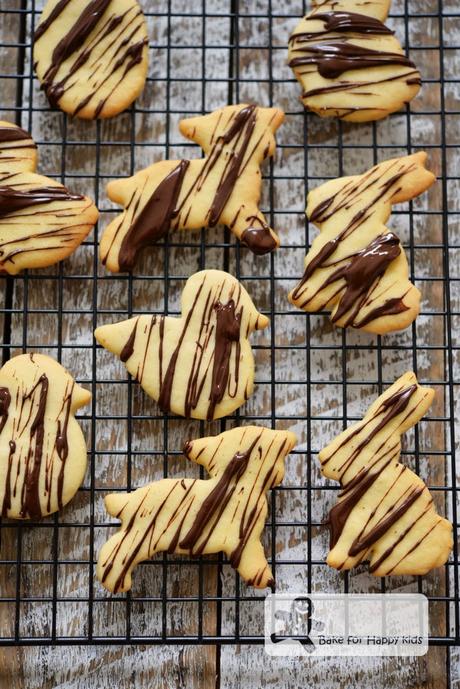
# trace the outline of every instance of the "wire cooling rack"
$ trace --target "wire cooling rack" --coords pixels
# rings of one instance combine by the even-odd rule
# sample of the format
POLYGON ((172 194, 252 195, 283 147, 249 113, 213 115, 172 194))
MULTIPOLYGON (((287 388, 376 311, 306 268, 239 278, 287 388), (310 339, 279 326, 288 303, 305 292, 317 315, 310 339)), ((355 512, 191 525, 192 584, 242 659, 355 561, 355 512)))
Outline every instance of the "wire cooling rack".
POLYGON ((286 64, 287 37, 307 8, 301 1, 243 0, 144 0, 150 38, 149 78, 143 95, 128 112, 108 122, 80 122, 50 109, 33 74, 31 48, 42 5, 32 0, 2 0, 0 11, 1 116, 30 130, 39 145, 39 172, 61 180, 73 190, 93 196, 101 211, 102 228, 116 213, 103 191, 108 180, 125 176, 161 158, 200 156, 200 149, 183 141, 176 126, 181 117, 207 112, 225 104, 250 101, 283 107, 288 117, 279 131, 276 158, 265 166, 263 208, 281 237, 281 248, 275 255, 255 258, 223 228, 195 234, 177 234, 145 254, 134 275, 107 275, 97 258, 97 233, 58 268, 27 272, 14 278, 2 276, 3 360, 23 351, 42 351, 58 358, 93 394, 92 404, 79 417, 88 439, 89 467, 83 486, 72 502, 58 514, 34 524, 3 520, 0 529, 0 644, 259 643, 263 641, 263 594, 244 585, 223 557, 192 559, 161 555, 137 569, 131 593, 111 597, 94 577, 96 553, 114 527, 102 507, 105 493, 133 488, 163 476, 200 475, 180 453, 184 440, 250 422, 296 431, 300 445, 288 460, 285 482, 271 494, 269 518, 264 537, 279 591, 413 591, 426 593, 430 601, 431 643, 460 644, 455 451, 455 366, 458 362, 459 275, 458 184, 460 112, 455 49, 460 37, 460 15, 453 0, 397 0, 388 21, 423 72, 423 91, 408 109, 374 125, 350 125, 305 114, 299 102, 299 88, 286 64), (325 565, 328 536, 321 522, 335 498, 336 486, 320 477, 316 453, 343 428, 358 418, 377 394, 409 368, 416 371, 420 381, 435 387, 437 395, 429 416, 404 441, 403 460, 418 471, 431 488, 439 511, 454 522, 455 546, 447 565, 425 577, 372 578, 364 565, 350 574, 339 574, 325 565), (328 178, 363 171, 379 160, 423 148, 439 183, 420 198, 395 210, 389 224, 401 237, 408 253, 412 278, 423 293, 421 315, 410 329, 384 338, 332 328, 325 315, 308 316, 290 307, 286 294, 302 273, 304 254, 315 232, 304 220, 305 193, 328 178), (205 267, 222 268, 239 276, 259 309, 271 316, 271 331, 255 336, 257 391, 235 417, 208 425, 164 415, 126 375, 123 365, 95 344, 91 333, 97 325, 144 311, 177 314, 180 292, 188 275, 205 267))

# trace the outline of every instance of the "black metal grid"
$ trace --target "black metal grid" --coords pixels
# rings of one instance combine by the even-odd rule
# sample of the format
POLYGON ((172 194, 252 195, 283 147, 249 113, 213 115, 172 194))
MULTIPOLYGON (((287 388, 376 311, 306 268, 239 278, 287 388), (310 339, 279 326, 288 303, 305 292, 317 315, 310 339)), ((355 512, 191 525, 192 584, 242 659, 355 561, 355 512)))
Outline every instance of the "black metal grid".
POLYGON ((455 447, 455 367, 460 346, 454 329, 460 316, 456 190, 456 140, 460 110, 453 62, 460 15, 443 0, 398 0, 389 19, 424 74, 424 90, 409 110, 365 127, 322 121, 304 113, 296 100, 299 90, 284 62, 288 34, 307 7, 299 0, 278 4, 268 0, 145 1, 143 5, 151 29, 149 90, 118 123, 73 123, 64 114, 51 112, 32 73, 31 45, 41 6, 33 0, 3 0, 0 15, 1 116, 33 131, 42 154, 39 172, 57 177, 71 187, 91 194, 102 211, 101 224, 112 214, 102 189, 108 179, 127 176, 146 164, 146 155, 156 159, 197 153, 194 146, 181 141, 175 124, 180 117, 247 100, 285 108, 288 120, 279 133, 277 158, 265 167, 264 209, 283 241, 278 254, 254 260, 225 230, 170 237, 167 246, 156 249, 133 276, 105 274, 97 258, 97 234, 58 268, 27 272, 15 278, 2 277, 3 360, 21 351, 45 350, 62 361, 93 394, 92 407, 80 415, 90 447, 88 476, 76 499, 59 514, 35 524, 3 520, 0 526, 0 645, 167 643, 180 644, 259 643, 263 642, 262 596, 241 583, 223 558, 189 559, 163 555, 138 568, 134 590, 125 596, 108 596, 93 578, 97 549, 111 526, 101 511, 102 495, 110 491, 131 489, 152 478, 194 472, 179 456, 184 437, 216 433, 240 421, 301 429, 301 448, 294 452, 285 484, 272 492, 266 544, 280 591, 297 579, 303 589, 366 591, 401 589, 428 593, 433 623, 431 644, 460 644, 455 447), (326 540, 321 521, 337 487, 320 479, 315 456, 325 440, 360 416, 370 400, 409 366, 438 391, 438 406, 406 442, 404 456, 426 478, 442 512, 454 521, 455 547, 445 569, 426 578, 372 580, 363 569, 343 576, 330 571, 324 561, 326 540), (303 216, 305 192, 325 179, 364 168, 385 157, 421 148, 427 149, 439 179, 436 191, 394 212, 391 223, 401 233, 409 253, 412 278, 422 290, 424 299, 420 318, 408 331, 382 339, 332 329, 324 315, 308 316, 290 308, 285 294, 300 275, 311 232, 303 216), (256 342, 258 394, 234 418, 209 425, 176 419, 160 413, 90 337, 96 325, 147 309, 174 315, 181 286, 190 273, 205 267, 222 267, 241 278, 259 307, 271 317, 271 332, 256 342), (149 129, 149 121, 160 122, 160 141, 149 129), (188 58, 189 74, 181 73, 188 58))

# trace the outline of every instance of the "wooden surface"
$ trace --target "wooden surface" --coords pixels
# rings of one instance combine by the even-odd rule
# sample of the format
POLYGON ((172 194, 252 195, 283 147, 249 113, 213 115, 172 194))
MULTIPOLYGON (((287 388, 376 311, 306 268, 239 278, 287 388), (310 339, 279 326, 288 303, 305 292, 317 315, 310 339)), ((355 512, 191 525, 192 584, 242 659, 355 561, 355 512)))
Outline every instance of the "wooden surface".
MULTIPOLYGON (((444 336, 442 319, 443 283, 422 278, 442 275, 442 216, 415 214, 412 226, 405 208, 391 222, 405 242, 436 245, 434 249, 414 249, 411 264, 423 294, 423 313, 414 329, 387 337, 380 361, 371 335, 335 330, 323 316, 311 316, 309 332, 304 315, 290 309, 285 296, 303 267, 305 185, 303 168, 319 184, 323 176, 361 172, 375 161, 373 143, 393 145, 377 151, 378 159, 406 151, 408 127, 413 146, 430 146, 430 167, 441 174, 441 121, 435 113, 440 107, 439 86, 428 82, 413 106, 409 124, 404 113, 376 125, 342 126, 310 116, 305 135, 296 82, 285 64, 287 38, 303 8, 301 1, 291 0, 275 8, 293 17, 272 19, 272 54, 260 46, 269 46, 269 22, 262 17, 240 18, 237 68, 230 66, 230 20, 226 17, 208 18, 203 28, 202 17, 148 17, 152 48, 149 81, 135 111, 101 124, 66 120, 62 114, 50 111, 36 81, 25 78, 23 92, 17 92, 15 79, 2 78, 2 118, 13 120, 16 101, 26 107, 19 122, 31 131, 40 143, 40 172, 61 177, 72 190, 92 195, 104 211, 101 226, 114 216, 103 188, 112 175, 127 175, 161 157, 199 156, 199 151, 183 143, 176 126, 181 114, 171 114, 168 137, 165 108, 182 113, 210 110, 229 102, 254 100, 266 106, 272 101, 290 113, 278 134, 279 148, 274 166, 275 180, 264 187, 263 207, 275 210, 273 221, 285 245, 272 261, 277 280, 270 280, 270 257, 256 259, 247 252, 204 247, 205 240, 216 243, 225 237, 222 229, 187 237, 196 247, 155 248, 144 256, 133 279, 109 278, 98 264, 98 281, 92 281, 95 250, 93 238, 60 267, 30 273, 27 283, 20 277, 14 281, 11 333, 12 353, 35 347, 58 357, 92 393, 97 420, 93 426, 89 408, 82 422, 90 445, 96 450, 82 490, 59 516, 60 527, 2 528, 0 559, 13 561, 0 566, 0 595, 14 597, 17 583, 15 561, 19 539, 23 560, 52 560, 56 548, 61 564, 55 580, 52 565, 22 565, 21 596, 52 596, 54 584, 61 601, 55 615, 57 634, 87 634, 87 603, 71 599, 86 598, 89 584, 90 524, 95 521, 95 552, 108 533, 101 497, 113 487, 134 487, 163 475, 163 454, 179 450, 187 437, 217 432, 226 426, 157 418, 135 420, 130 435, 126 423, 109 417, 128 414, 158 417, 156 405, 126 379, 124 368, 107 352, 93 349, 92 327, 141 310, 176 310, 184 278, 202 267, 226 267, 241 278, 258 307, 270 311, 271 297, 279 314, 272 319, 272 331, 255 336, 258 389, 241 414, 264 416, 270 425, 272 412, 270 343, 299 349, 275 349, 276 396, 274 410, 281 426, 298 432, 302 453, 290 457, 285 486, 312 485, 312 520, 319 524, 334 496, 323 490, 315 453, 343 427, 343 417, 359 417, 383 383, 388 383, 414 364, 423 381, 443 381, 445 368, 444 336), (166 85, 168 40, 183 47, 170 50, 170 75, 178 80, 166 85), (292 417, 306 417, 310 392, 312 425, 292 417), (128 144, 131 138, 149 145, 136 147, 133 158, 128 144), (187 79, 201 76, 205 67, 206 87, 187 79), (241 79, 230 88, 225 78, 230 74, 241 79), (321 149, 320 145, 341 143, 344 149, 321 149), (164 423, 168 424, 169 447, 164 447, 164 423), (147 275, 170 276, 168 280, 141 279, 147 275), (414 362, 411 346, 414 337, 419 348, 414 362), (97 361, 97 381, 92 378, 93 358, 97 361), (103 177, 99 186, 93 180, 97 169, 103 177), (91 512, 91 487, 97 490, 91 512), (270 87, 270 58, 275 80, 270 87), (98 307, 97 318, 92 313, 93 301, 98 307), (308 331, 310 352, 304 351, 308 331), (204 41, 211 49, 195 48, 204 41), (349 384, 342 388, 344 370, 349 384), (307 355, 311 382, 307 384, 307 355), (309 145, 305 159, 303 144, 309 145)), ((332 689, 346 686, 443 689, 449 686, 446 668, 450 653, 452 686, 458 679, 458 654, 436 646, 420 659, 335 659, 295 661, 270 659, 260 647, 233 646, 77 647, 0 649, 0 689, 65 689, 221 687, 228 689, 266 687, 281 689, 320 685, 332 689)), ((306 559, 310 546, 313 559, 324 559, 328 545, 324 528, 312 527, 309 546, 305 492, 277 491, 272 507, 277 520, 300 525, 279 527, 275 545, 265 538, 279 560, 306 559)), ((420 424, 419 472, 433 486, 450 480, 441 457, 429 453, 446 450, 448 425, 440 421, 420 424)), ((305 590, 310 579, 314 590, 343 590, 343 576, 322 566, 287 564, 275 567, 279 590, 305 590)), ((94 607, 94 634, 123 634, 126 627, 126 604, 100 601, 94 607)), ((53 627, 53 610, 49 603, 21 604, 20 633, 45 634, 53 627)), ((199 568, 193 565, 168 568, 168 595, 184 597, 198 593, 199 568)), ((131 633, 157 633, 162 621, 160 607, 131 603, 131 633)), ((197 633, 197 605, 179 604, 168 607, 168 633, 197 633)), ((161 595, 161 569, 153 565, 139 568, 132 596, 161 595)), ((439 45, 439 21, 412 19, 409 34, 411 45, 439 45)), ((15 75, 17 58, 31 74, 30 48, 23 57, 6 45, 0 48, 0 74, 15 75)), ((261 633, 261 605, 240 604, 241 633, 261 633)), ((0 14, 0 43, 17 42, 20 30, 19 13, 0 14)), ((439 52, 419 51, 416 59, 425 78, 439 79, 439 52)), ((350 591, 379 590, 376 581, 362 568, 349 578, 350 591)), ((414 209, 442 210, 442 189, 440 183, 414 205, 414 209)), ((218 592, 218 564, 202 566, 203 590, 210 596, 218 592)), ((423 591, 435 595, 446 593, 444 571, 426 576, 423 591)), ((12 634, 15 604, 0 607, 0 632, 12 634)), ((167 463, 169 475, 194 475, 195 469, 176 456, 167 463)), ((203 632, 213 634, 219 621, 212 602, 204 610, 203 632)), ((241 2, 240 12, 255 15, 268 12, 268 0, 241 2)), ((235 624, 234 605, 223 605, 222 632, 231 634, 235 624)), ((387 582, 388 589, 417 591, 417 581, 401 577, 387 582)), ((233 596, 236 579, 228 567, 221 568, 222 591, 233 596)), ((231 8, 228 0, 206 0, 207 14, 224 14, 231 8)), ((410 12, 437 12, 437 0, 413 0, 410 12)), ((445 612, 441 605, 432 610, 433 632, 444 634, 445 612)), ((442 386, 437 386, 437 399, 431 417, 447 413, 442 386)), ((167 11, 167 1, 144 0, 145 10, 167 11)), ((173 0, 173 11, 191 13, 188 0, 173 0)), ((401 16, 391 20, 402 42, 406 42, 401 16)), ((455 45, 455 22, 445 22, 446 38, 455 45)), ((435 493, 439 509, 450 516, 442 491, 435 493)), ((1 0, 1 9, 18 9, 21 0, 1 0)), ((459 109, 454 91, 447 92, 447 105, 459 109)), ((394 15, 401 15, 405 3, 401 0, 393 4, 394 15)), ((106 593, 93 581, 95 596, 102 600, 106 593)), ((449 119, 447 134, 456 137, 455 124, 449 119)), ((409 434, 404 447, 412 449, 415 441, 409 434)), ((241 594, 250 596, 252 591, 241 584, 241 594)))

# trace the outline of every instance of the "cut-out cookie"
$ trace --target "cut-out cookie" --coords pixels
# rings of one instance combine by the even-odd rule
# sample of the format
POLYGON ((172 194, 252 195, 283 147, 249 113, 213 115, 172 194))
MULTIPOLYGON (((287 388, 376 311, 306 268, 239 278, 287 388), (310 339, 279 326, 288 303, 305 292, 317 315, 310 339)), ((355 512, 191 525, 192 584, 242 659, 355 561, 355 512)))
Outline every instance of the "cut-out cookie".
POLYGON ((102 346, 120 357, 129 372, 152 398, 158 401, 162 410, 193 418, 212 420, 232 413, 253 393, 254 361, 248 337, 255 330, 264 329, 269 323, 268 318, 257 311, 247 292, 235 278, 227 273, 215 270, 206 270, 195 274, 187 281, 182 294, 180 318, 155 315, 142 315, 114 324, 101 326, 95 330, 95 337, 102 346))
POLYGON ((421 86, 420 74, 413 62, 406 57, 399 42, 390 30, 383 23, 387 16, 390 4, 389 0, 376 0, 369 2, 364 0, 322 1, 315 0, 313 4, 313 10, 303 18, 292 34, 289 41, 289 63, 303 89, 301 99, 305 107, 324 117, 338 117, 347 121, 363 122, 381 119, 398 110, 416 96, 421 86))
POLYGON ((302 280, 289 296, 291 303, 308 312, 317 312, 326 309, 331 310, 331 321, 338 326, 359 328, 369 332, 380 334, 405 328, 415 319, 419 312, 420 292, 408 279, 408 266, 405 254, 396 235, 385 227, 393 205, 416 197, 434 183, 436 177, 424 168, 426 153, 419 153, 383 162, 361 175, 333 179, 308 194, 307 216, 322 232, 315 238, 305 260, 305 270, 302 280))
POLYGON ((26 354, 15 357, 7 362, 0 371, 0 516, 18 519, 37 519, 57 511, 70 501, 83 481, 87 463, 87 450, 84 436, 74 416, 77 410, 88 403, 91 397, 90 393, 79 386, 65 369, 50 357, 38 354, 26 354))
POLYGON ((107 511, 122 522, 120 530, 104 544, 98 558, 97 577, 106 588, 114 593, 130 590, 132 570, 140 563, 163 551, 193 556, 224 552, 232 565, 249 584, 258 588, 273 586, 274 581, 260 541, 267 513, 267 491, 281 483, 284 475, 285 459, 297 442, 295 435, 287 431, 278 431, 256 426, 234 428, 219 435, 188 442, 183 450, 186 457, 203 466, 212 477, 206 480, 186 478, 156 481, 131 493, 110 494, 104 499, 107 511))
POLYGON ((101 239, 100 252, 101 260, 111 272, 132 270, 140 250, 165 237, 170 230, 191 230, 223 224, 228 226, 236 236, 256 254, 265 254, 278 247, 279 241, 274 231, 269 227, 258 207, 262 181, 260 166, 264 159, 274 154, 276 144, 274 134, 285 117, 281 110, 240 104, 223 108, 210 114, 181 121, 179 127, 183 135, 201 146, 207 156, 202 159, 158 162, 129 178, 110 182, 106 190, 111 200, 125 207, 125 211, 107 226, 101 239))
POLYGON ((80 118, 91 119, 112 117, 126 109, 144 89, 148 65, 148 48, 147 29, 141 8, 137 0, 48 0, 34 35, 34 63, 36 72, 51 105, 80 118))
POLYGON ((329 514, 331 541, 327 563, 336 569, 347 570, 365 560, 369 560, 371 573, 377 576, 393 574, 423 574, 445 563, 453 544, 451 523, 437 514, 430 493, 422 480, 399 461, 401 449, 401 435, 419 421, 430 407, 434 394, 432 389, 419 386, 414 373, 406 373, 372 404, 362 421, 352 426, 342 433, 319 454, 322 475, 340 482, 342 487, 338 501, 329 514))
POLYGON ((37 160, 36 146, 28 133, 13 124, 0 121, 0 271, 15 274, 26 268, 37 268, 51 265, 67 257, 80 245, 96 222, 98 217, 97 209, 89 197, 73 194, 65 187, 54 180, 34 173, 37 160))

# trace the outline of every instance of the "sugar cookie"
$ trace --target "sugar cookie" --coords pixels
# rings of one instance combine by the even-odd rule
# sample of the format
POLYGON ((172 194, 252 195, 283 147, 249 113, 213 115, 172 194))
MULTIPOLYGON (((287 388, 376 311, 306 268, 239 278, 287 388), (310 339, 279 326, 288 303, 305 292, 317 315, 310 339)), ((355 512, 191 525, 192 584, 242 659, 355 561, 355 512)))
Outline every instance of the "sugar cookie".
POLYGON ((57 511, 70 501, 83 481, 87 463, 87 451, 84 436, 74 415, 80 407, 87 404, 91 397, 90 393, 79 386, 65 369, 50 357, 34 353, 17 356, 7 362, 0 371, 0 516, 18 519, 38 519, 57 511))
POLYGON ((126 109, 144 89, 148 65, 148 48, 147 29, 141 8, 137 0, 48 0, 44 9, 34 37, 34 66, 39 79, 51 105, 80 118, 91 119, 112 117, 126 109))
POLYGON ((100 252, 101 260, 111 272, 132 271, 139 252, 167 235, 170 230, 191 230, 223 224, 228 226, 236 236, 256 254, 266 254, 280 245, 277 236, 268 225, 258 207, 262 182, 260 166, 264 159, 274 154, 275 148, 274 134, 285 116, 279 109, 240 104, 223 108, 210 114, 180 121, 180 130, 182 134, 202 147, 206 155, 204 159, 163 161, 154 164, 128 179, 117 180, 109 183, 107 190, 109 199, 125 207, 124 212, 108 225, 101 239, 100 252))
POLYGON ((317 312, 326 309, 331 310, 331 320, 336 326, 357 328, 380 334, 405 328, 415 319, 419 312, 420 292, 409 280, 407 259, 397 236, 384 225, 390 215, 392 205, 414 198, 434 184, 435 176, 424 168, 427 153, 419 152, 412 155, 383 162, 361 175, 340 178, 329 181, 311 192, 308 197, 307 216, 321 230, 321 234, 315 238, 305 260, 305 271, 302 279, 289 296, 291 303, 308 312, 317 312))
POLYGON ((71 193, 66 187, 53 180, 35 173, 37 158, 36 146, 28 133, 18 127, 7 122, 0 122, 0 272, 15 274, 26 268, 37 268, 51 265, 69 256, 86 237, 98 218, 98 211, 90 198, 71 193))
POLYGON ((431 388, 420 387, 414 373, 406 373, 372 404, 362 421, 350 427, 319 453, 322 475, 340 482, 342 487, 338 501, 329 514, 331 541, 327 563, 336 569, 347 570, 365 560, 369 560, 371 573, 377 576, 393 574, 423 574, 445 563, 453 546, 451 523, 437 514, 431 495, 423 481, 414 473, 399 462, 401 449, 400 436, 419 421, 430 407, 434 394, 431 388))
POLYGON ((303 18, 292 34, 289 41, 289 63, 303 90, 301 99, 305 107, 324 117, 334 116, 348 121, 363 122, 381 119, 398 110, 416 96, 421 86, 420 74, 414 63, 405 56, 400 44, 391 31, 383 23, 389 11, 390 0, 375 0, 371 2, 360 0, 328 0, 321 2, 316 0, 312 11, 303 18))
POLYGON ((204 270, 189 278, 182 293, 182 316, 178 318, 155 315, 142 315, 114 324, 101 326, 95 330, 95 337, 102 346, 120 357, 129 372, 152 398, 158 401, 162 410, 193 418, 212 420, 232 413, 253 393, 254 361, 248 337, 255 330, 265 329, 270 321, 257 311, 247 292, 235 278, 227 273, 215 270, 204 270))
POLYGON ((224 551, 232 565, 250 585, 261 589, 275 584, 260 541, 267 513, 267 492, 283 480, 285 459, 297 442, 295 435, 288 431, 278 431, 256 426, 234 428, 219 435, 188 442, 183 450, 186 457, 204 467, 211 477, 206 480, 183 478, 156 481, 131 493, 119 493, 108 495, 105 499, 106 510, 113 516, 121 520, 121 529, 104 544, 98 557, 97 576, 105 588, 115 593, 130 590, 132 571, 139 563, 148 559, 158 552, 188 554, 192 557, 224 551))

